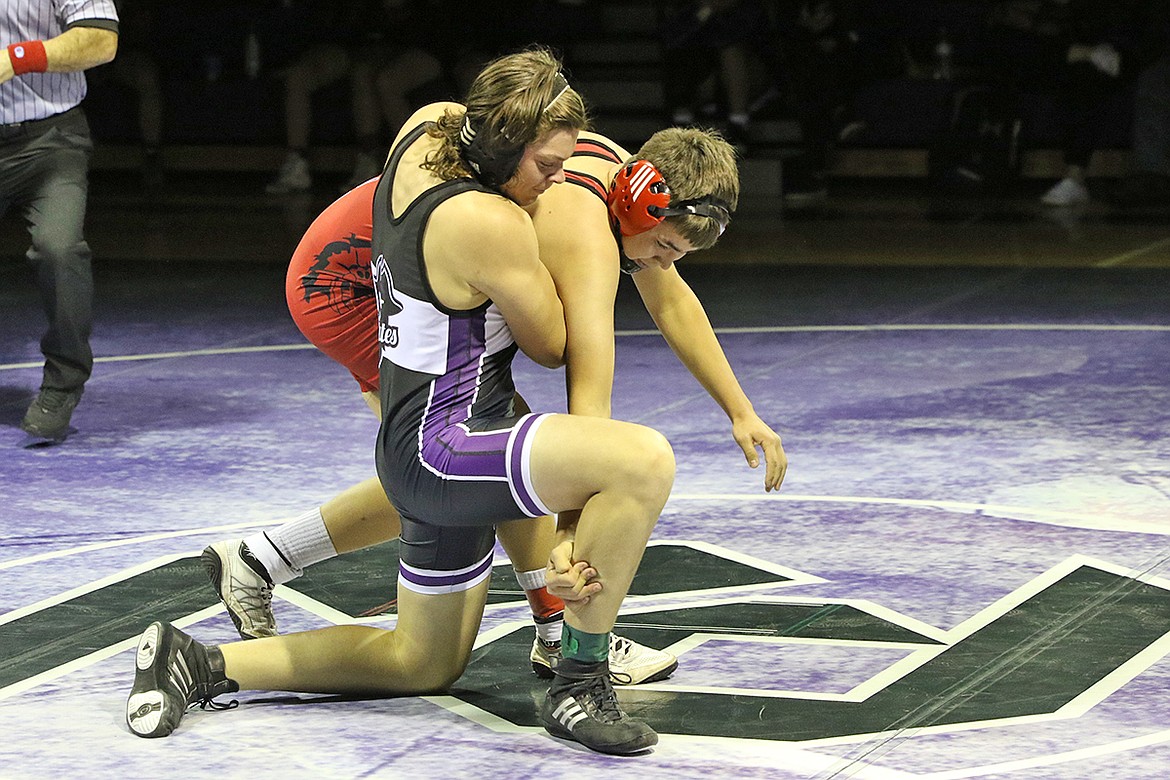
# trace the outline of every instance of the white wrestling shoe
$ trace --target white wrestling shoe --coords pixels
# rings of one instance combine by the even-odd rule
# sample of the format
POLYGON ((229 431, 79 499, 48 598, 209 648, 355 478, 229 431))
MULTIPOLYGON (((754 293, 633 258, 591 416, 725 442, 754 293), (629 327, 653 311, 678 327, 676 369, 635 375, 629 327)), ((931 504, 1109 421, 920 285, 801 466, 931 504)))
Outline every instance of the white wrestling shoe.
MULTIPOLYGON (((663 680, 670 676, 679 664, 677 658, 669 653, 645 646, 611 633, 609 657, 609 680, 616 685, 632 685, 663 680)), ((554 677, 556 665, 562 658, 560 642, 550 645, 536 637, 530 655, 533 671, 539 677, 550 680, 554 677)))
POLYGON ((275 636, 277 632, 275 619, 271 604, 273 584, 262 571, 263 567, 241 540, 217 542, 205 548, 201 556, 201 561, 210 581, 227 610, 241 637, 247 639, 275 636))

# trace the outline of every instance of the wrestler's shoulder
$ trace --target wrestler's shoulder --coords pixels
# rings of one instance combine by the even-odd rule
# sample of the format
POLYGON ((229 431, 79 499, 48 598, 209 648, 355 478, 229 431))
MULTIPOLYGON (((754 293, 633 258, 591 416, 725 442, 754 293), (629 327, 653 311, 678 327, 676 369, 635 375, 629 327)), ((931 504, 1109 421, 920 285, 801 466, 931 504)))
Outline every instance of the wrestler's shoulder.
POLYGON ((395 145, 404 137, 420 125, 429 122, 434 122, 438 120, 447 112, 461 112, 465 109, 462 104, 446 101, 441 101, 422 106, 413 113, 402 126, 397 135, 393 145, 395 145))
POLYGON ((596 144, 613 151, 619 159, 624 160, 631 156, 631 153, 615 141, 599 133, 588 131, 581 131, 578 137, 578 144, 596 144))
POLYGON ((474 189, 466 191, 446 200, 437 207, 431 220, 432 228, 448 224, 466 234, 487 237, 494 235, 508 236, 518 230, 532 232, 531 218, 516 204, 497 193, 474 189))

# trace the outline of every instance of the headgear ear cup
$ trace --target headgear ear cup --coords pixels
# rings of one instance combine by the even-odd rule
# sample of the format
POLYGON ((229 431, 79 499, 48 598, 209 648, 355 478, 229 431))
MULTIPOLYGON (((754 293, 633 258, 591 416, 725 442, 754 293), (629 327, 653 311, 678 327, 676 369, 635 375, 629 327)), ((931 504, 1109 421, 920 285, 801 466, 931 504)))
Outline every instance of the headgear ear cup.
POLYGON ((669 206, 670 190, 661 174, 654 165, 644 160, 639 160, 623 166, 616 175, 607 198, 610 211, 618 223, 622 235, 631 236, 648 231, 665 219, 661 212, 669 206))
MULTIPOLYGON (((515 173, 523 156, 526 144, 510 140, 502 128, 476 128, 465 114, 458 139, 462 155, 481 183, 498 191, 515 173)), ((552 83, 553 96, 540 112, 543 116, 570 87, 564 75, 558 72, 552 83)))
POLYGON ((627 164, 621 168, 615 177, 607 198, 611 213, 617 221, 622 235, 631 236, 648 231, 668 217, 691 215, 707 217, 716 221, 722 234, 730 219, 730 208, 727 203, 710 195, 699 198, 684 200, 670 207, 671 192, 662 175, 653 164, 645 160, 639 160, 627 164))
POLYGON ((517 145, 508 141, 502 132, 477 131, 469 119, 465 115, 459 137, 461 151, 464 158, 482 184, 497 190, 513 176, 523 155, 524 144, 517 145))

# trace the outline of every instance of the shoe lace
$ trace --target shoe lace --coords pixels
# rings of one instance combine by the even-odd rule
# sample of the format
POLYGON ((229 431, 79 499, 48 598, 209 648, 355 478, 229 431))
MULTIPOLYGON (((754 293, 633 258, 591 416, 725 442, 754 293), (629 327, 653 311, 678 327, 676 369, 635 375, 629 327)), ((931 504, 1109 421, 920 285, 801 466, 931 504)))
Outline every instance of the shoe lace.
POLYGON ((256 596, 260 608, 266 612, 270 610, 273 594, 273 586, 268 584, 258 587, 256 596))
POLYGON ((598 677, 590 681, 583 692, 588 702, 587 709, 595 713, 599 720, 608 723, 614 723, 620 721, 624 718, 624 714, 620 708, 614 690, 605 678, 598 677))
POLYGON ((41 390, 38 399, 38 404, 44 410, 49 412, 56 411, 62 408, 71 394, 69 391, 53 388, 45 388, 41 390))
POLYGON ((241 606, 254 617, 256 612, 266 616, 270 609, 273 596, 273 586, 265 582, 259 586, 237 579, 233 584, 238 592, 237 598, 241 606))
POLYGON ((193 702, 188 706, 193 706, 197 703, 200 709, 207 710, 220 711, 233 709, 239 707, 239 701, 235 699, 226 702, 218 702, 214 700, 214 694, 210 694, 193 702))
POLYGON ((205 679, 193 679, 189 681, 181 675, 171 675, 182 688, 183 686, 188 709, 198 705, 200 709, 218 711, 234 709, 239 706, 239 700, 232 699, 228 703, 214 701, 215 697, 228 691, 222 690, 216 690, 217 684, 211 680, 211 672, 206 659, 200 655, 186 658, 186 666, 193 671, 198 669, 197 676, 205 679))
POLYGON ((626 638, 611 634, 610 641, 610 656, 609 660, 610 666, 609 679, 613 684, 626 685, 632 684, 633 676, 624 670, 625 666, 634 647, 633 642, 626 638))

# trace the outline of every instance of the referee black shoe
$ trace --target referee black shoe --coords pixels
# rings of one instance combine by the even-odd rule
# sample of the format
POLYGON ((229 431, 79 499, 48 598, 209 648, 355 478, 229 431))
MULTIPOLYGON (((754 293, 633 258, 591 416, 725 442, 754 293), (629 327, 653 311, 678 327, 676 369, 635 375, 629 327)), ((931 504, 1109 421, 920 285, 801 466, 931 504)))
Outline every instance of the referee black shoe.
POLYGON ((63 440, 69 434, 69 425, 72 414, 79 402, 83 392, 82 388, 71 390, 43 387, 28 408, 21 424, 21 428, 30 435, 49 440, 63 440))
POLYGON ((578 742, 597 752, 619 755, 638 753, 646 750, 658 742, 658 734, 644 722, 628 717, 621 709, 609 678, 608 662, 584 663, 571 659, 562 659, 557 665, 554 680, 541 707, 539 717, 546 730, 554 736, 578 742))
POLYGON ((225 676, 223 654, 218 648, 205 646, 167 622, 154 622, 144 631, 136 651, 136 674, 132 690, 127 702, 126 721, 131 731, 140 737, 151 738, 168 736, 174 731, 188 708, 197 704, 204 709, 229 709, 239 705, 236 700, 223 704, 212 701, 216 696, 239 691, 239 685, 225 676))

